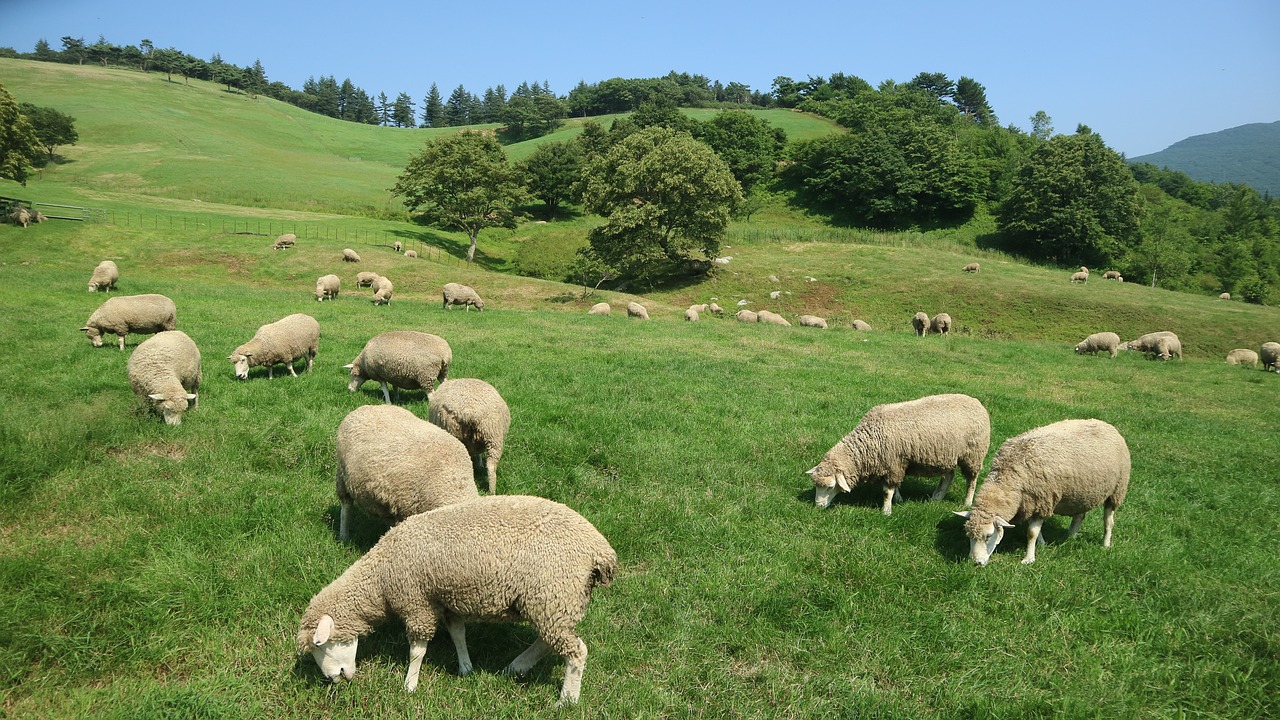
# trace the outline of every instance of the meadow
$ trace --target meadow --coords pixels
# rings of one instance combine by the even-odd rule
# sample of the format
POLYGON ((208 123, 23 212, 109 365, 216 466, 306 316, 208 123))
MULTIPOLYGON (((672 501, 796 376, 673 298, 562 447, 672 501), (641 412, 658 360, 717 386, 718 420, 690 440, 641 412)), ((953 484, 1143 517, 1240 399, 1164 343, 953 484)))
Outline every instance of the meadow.
MULTIPOLYGON (((730 228, 730 263, 707 280, 634 295, 518 276, 510 272, 530 238, 591 223, 578 217, 482 236, 477 266, 460 264, 461 237, 376 216, 378 176, 350 176, 311 210, 302 199, 329 155, 279 142, 288 166, 246 180, 183 163, 181 144, 154 141, 175 191, 111 186, 106 168, 138 169, 146 152, 108 152, 85 139, 50 176, 0 193, 101 204, 111 222, 0 226, 0 408, 0 715, 17 718, 305 717, 876 718, 1255 718, 1280 716, 1280 568, 1275 561, 1280 505, 1277 374, 1224 365, 1224 351, 1276 339, 1278 310, 1099 280, 1071 286, 1062 270, 1030 266, 944 233, 879 234, 837 230, 775 208, 730 228), (549 657, 522 679, 499 674, 535 637, 527 626, 475 623, 467 631, 475 672, 458 678, 452 645, 442 631, 432 642, 416 694, 402 691, 409 644, 395 621, 362 640, 354 681, 330 685, 293 645, 307 600, 373 545, 387 526, 357 513, 349 545, 336 541, 334 430, 348 411, 382 399, 373 383, 351 394, 343 368, 374 333, 416 328, 448 339, 456 357, 450 376, 483 378, 501 391, 514 416, 497 482, 499 493, 541 495, 569 505, 595 524, 619 552, 619 578, 596 592, 580 629, 590 651, 579 706, 555 710, 564 663, 549 657), (991 457, 1004 439, 1059 419, 1097 417, 1118 427, 1133 452, 1133 482, 1107 549, 1098 512, 1067 542, 1065 517, 1048 521, 1036 564, 1023 567, 1024 528, 1011 529, 988 567, 972 566, 960 518, 962 486, 931 502, 932 482, 911 477, 891 518, 880 515, 878 487, 861 487, 820 511, 805 473, 873 406, 948 391, 977 396, 993 418, 991 457), (145 411, 130 391, 124 368, 133 349, 93 348, 77 329, 106 296, 84 292, 93 265, 109 257, 121 267, 120 294, 165 293, 178 304, 178 324, 203 350, 201 402, 176 428, 145 411), (321 322, 320 352, 312 373, 235 381, 226 356, 262 324, 302 311, 321 322), (1178 331, 1188 355, 1181 363, 1072 354, 1077 340, 1104 327, 1127 337, 1156 328, 1178 331), (815 311, 837 321, 829 331, 741 324, 725 318, 683 323, 683 307, 712 298, 795 313, 815 311), (487 299, 484 313, 441 310, 438 289, 448 281, 470 283, 487 299), (915 309, 950 312, 959 330, 950 338, 913 336, 907 323, 915 309), (377 308, 353 285, 356 270, 376 270, 396 282, 393 304, 377 308), (344 279, 338 301, 316 303, 314 278, 332 271, 344 279), (307 228, 294 251, 269 249, 282 222, 307 228), (617 310, 631 299, 646 303, 653 321, 631 321, 617 310), (395 237, 431 251, 411 261, 386 246, 395 237), (615 304, 613 317, 588 317, 585 309, 602 298, 615 304), (226 176, 222 199, 191 200, 226 176), (344 246, 365 257, 357 267, 339 261, 344 246), (240 193, 261 193, 261 206, 235 204, 240 193), (850 332, 853 317, 871 321, 873 333, 850 332), (974 258, 984 265, 976 276, 958 270, 974 258)), ((105 137, 95 118, 124 114, 111 92, 68 85, 67 97, 103 113, 83 115, 82 137, 105 137)), ((325 127, 332 137, 359 130, 392 144, 392 129, 325 127)), ((0 81, 14 91, 14 69, 41 65, 0 60, 0 81)), ((425 418, 424 394, 405 392, 400 403, 425 418)))

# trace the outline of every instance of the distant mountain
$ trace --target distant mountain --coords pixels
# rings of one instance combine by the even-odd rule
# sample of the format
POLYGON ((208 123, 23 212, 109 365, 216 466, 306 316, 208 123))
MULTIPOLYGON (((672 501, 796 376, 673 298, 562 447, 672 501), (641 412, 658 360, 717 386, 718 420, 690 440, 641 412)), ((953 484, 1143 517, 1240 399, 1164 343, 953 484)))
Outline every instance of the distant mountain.
POLYGON ((1180 141, 1159 152, 1129 159, 1130 162, 1143 162, 1184 172, 1193 179, 1204 182, 1235 182, 1248 184, 1261 192, 1268 192, 1273 196, 1280 196, 1280 122, 1249 124, 1213 133, 1195 136, 1180 141))

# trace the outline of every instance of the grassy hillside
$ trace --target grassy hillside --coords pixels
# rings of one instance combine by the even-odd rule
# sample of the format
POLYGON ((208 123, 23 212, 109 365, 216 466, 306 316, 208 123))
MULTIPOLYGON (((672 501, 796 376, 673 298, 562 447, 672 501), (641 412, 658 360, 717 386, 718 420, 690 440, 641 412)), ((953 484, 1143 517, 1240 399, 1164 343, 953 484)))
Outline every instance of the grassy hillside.
POLYGON ((1129 159, 1133 162, 1146 162, 1184 172, 1192 178, 1202 182, 1231 182, 1248 184, 1262 193, 1280 194, 1280 121, 1269 123, 1254 123, 1184 139, 1159 152, 1129 159))

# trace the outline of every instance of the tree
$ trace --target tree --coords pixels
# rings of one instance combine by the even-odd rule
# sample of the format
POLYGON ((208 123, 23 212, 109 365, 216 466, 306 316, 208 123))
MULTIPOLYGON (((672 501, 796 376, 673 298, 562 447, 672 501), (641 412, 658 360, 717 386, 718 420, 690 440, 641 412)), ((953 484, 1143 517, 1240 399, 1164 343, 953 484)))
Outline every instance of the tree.
POLYGON ((552 95, 543 93, 535 94, 530 93, 526 95, 514 94, 506 104, 500 119, 506 126, 503 132, 505 140, 516 142, 543 136, 552 132, 560 126, 567 115, 567 105, 552 95))
POLYGON ((984 85, 971 78, 963 76, 956 83, 953 98, 956 105, 963 114, 972 118, 980 124, 994 122, 995 116, 987 100, 984 85))
POLYGON ((463 132, 430 141, 419 155, 413 156, 391 190, 394 196, 402 197, 410 212, 421 211, 423 218, 439 225, 467 233, 470 243, 466 256, 468 262, 473 262, 479 231, 489 227, 514 227, 515 207, 527 198, 517 171, 509 163, 505 152, 491 132, 463 132))
POLYGON ((726 165, 709 147, 685 133, 661 127, 651 127, 636 131, 590 162, 584 173, 584 205, 588 211, 605 216, 606 223, 590 231, 588 237, 593 255, 605 266, 642 280, 702 255, 709 260, 718 254, 732 208, 742 200, 741 188, 726 165))
POLYGON ((697 137, 709 145, 726 163, 746 195, 756 186, 773 178, 776 161, 786 144, 786 131, 771 126, 769 122, 747 111, 732 110, 719 113, 710 120, 701 124, 697 137))
POLYGON ((471 109, 473 104, 473 98, 461 83, 451 94, 444 106, 443 114, 444 126, 462 126, 471 124, 471 109))
POLYGON ((584 159, 582 145, 572 140, 557 142, 550 142, 539 145, 530 156, 517 165, 532 196, 544 202, 550 215, 554 217, 561 201, 572 197, 574 187, 580 178, 584 159))
POLYGON ((1031 137, 1040 140, 1048 140, 1053 134, 1054 129, 1051 118, 1044 110, 1039 110, 1030 118, 1032 125, 1031 137))
POLYGON ((394 102, 392 112, 392 119, 396 127, 415 127, 414 110, 414 105, 409 95, 404 92, 400 92, 394 102))
POLYGON ((29 103, 22 103, 18 108, 31 124, 40 143, 47 151, 47 161, 53 161, 56 149, 59 145, 74 145, 78 140, 78 134, 74 127, 75 118, 54 108, 36 106, 29 103))
POLYGON ((17 103, 4 87, 0 84, 0 179, 10 179, 24 185, 30 174, 44 155, 44 150, 33 126, 21 112, 17 103))
POLYGON ((1191 266, 1192 239, 1188 230, 1189 218, 1185 210, 1163 192, 1151 185, 1143 185, 1141 191, 1146 210, 1139 241, 1130 251, 1126 260, 1127 271, 1132 281, 1149 275, 1151 287, 1155 288, 1161 280, 1167 281, 1187 273, 1191 266))
POLYGON ((423 112, 423 127, 439 127, 443 125, 444 109, 441 95, 436 84, 433 81, 428 94, 424 101, 423 112))
POLYGON ((155 49, 154 44, 150 39, 145 39, 145 38, 140 41, 139 47, 142 54, 142 66, 141 68, 143 72, 147 72, 147 63, 152 60, 153 54, 155 49))
POLYGON ((79 64, 83 64, 86 52, 86 44, 83 37, 77 38, 69 36, 62 36, 61 41, 63 48, 63 55, 69 60, 74 59, 79 64))
POLYGON ((957 92, 957 84, 951 81, 945 73, 938 72, 934 73, 921 72, 911 81, 912 85, 924 91, 939 100, 951 98, 957 92))

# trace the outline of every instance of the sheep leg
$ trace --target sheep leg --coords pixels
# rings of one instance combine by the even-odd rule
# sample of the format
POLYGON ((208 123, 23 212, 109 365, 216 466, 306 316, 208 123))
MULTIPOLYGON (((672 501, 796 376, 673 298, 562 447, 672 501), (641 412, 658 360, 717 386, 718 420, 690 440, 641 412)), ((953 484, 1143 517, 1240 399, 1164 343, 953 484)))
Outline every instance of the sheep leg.
POLYGON ((454 644, 458 658, 458 674, 464 676, 471 672, 473 666, 469 654, 466 642, 465 629, 465 624, 461 618, 450 615, 445 617, 445 626, 454 644))
POLYGON ((587 653, 587 648, 582 640, 578 639, 578 652, 566 655, 566 662, 565 677, 558 705, 573 704, 578 702, 587 653))
POLYGON ((895 495, 900 501, 901 497, 896 487, 890 485, 886 482, 883 486, 884 498, 882 505, 882 511, 884 515, 889 516, 892 514, 892 505, 895 495))
POLYGON ((119 343, 119 350, 123 352, 125 348, 125 335, 123 334, 118 335, 119 343))
POLYGON ((390 395, 388 389, 388 384, 386 381, 382 381, 381 385, 385 403, 387 404, 391 404, 391 400, 390 395))
POLYGON ((1036 548, 1037 544, 1042 541, 1040 537, 1040 533, 1044 518, 1028 520, 1027 529, 1027 552, 1021 564, 1031 564, 1035 562, 1036 548))
POLYGON ((286 364, 287 369, 288 367, 289 372, 292 377, 297 377, 297 374, 293 365, 293 361, 292 360, 286 364))
POLYGON ((931 496, 931 500, 940 500, 946 497, 954 478, 954 472, 946 473, 940 476, 939 484, 937 488, 931 496))
POLYGON ((512 674, 519 675, 526 672, 536 665, 539 660, 551 651, 551 647, 546 642, 539 638, 528 648, 518 656, 503 670, 504 674, 512 674))
POLYGON ((1110 503, 1104 504, 1104 547, 1110 547, 1111 543, 1112 531, 1114 523, 1116 507, 1110 503))
POLYGON ((342 503, 340 508, 339 527, 339 540, 345 542, 349 540, 349 523, 351 508, 351 503, 342 503))
POLYGON ((306 371, 310 372, 313 368, 315 353, 308 353, 307 358, 306 371))
POLYGON ((496 455, 491 451, 486 452, 486 470, 489 494, 496 494, 496 470, 500 457, 500 453, 496 455))
POLYGON ((273 371, 274 365, 272 364, 268 364, 267 366, 268 372, 268 376, 269 380, 273 380, 273 371))
POLYGON ((1085 513, 1082 513, 1077 515, 1073 516, 1068 533, 1068 538, 1074 537, 1078 532, 1082 524, 1085 517, 1085 513))
POLYGON ((410 642, 409 664, 405 680, 405 687, 407 692, 414 692, 418 686, 420 669, 428 647, 428 639, 415 639, 410 642))

